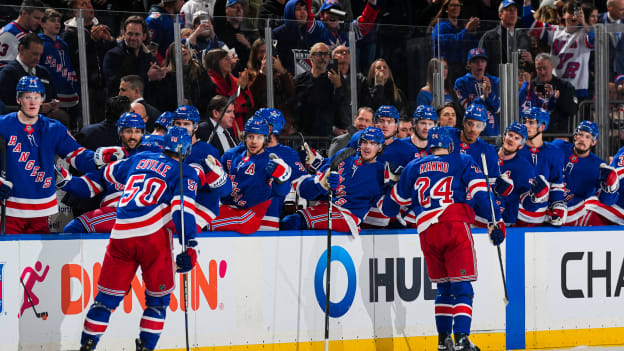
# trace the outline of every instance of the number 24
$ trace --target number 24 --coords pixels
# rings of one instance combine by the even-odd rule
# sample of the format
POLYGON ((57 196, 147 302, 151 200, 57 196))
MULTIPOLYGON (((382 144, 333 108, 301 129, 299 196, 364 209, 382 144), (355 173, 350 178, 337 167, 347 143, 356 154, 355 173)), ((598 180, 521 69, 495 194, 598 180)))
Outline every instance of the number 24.
POLYGON ((418 193, 418 199, 421 207, 428 208, 431 206, 431 199, 440 200, 440 205, 453 203, 452 196, 453 196, 452 183, 453 177, 449 176, 438 180, 429 190, 431 180, 426 177, 418 178, 414 186, 418 193), (430 196, 426 195, 430 193, 430 196))

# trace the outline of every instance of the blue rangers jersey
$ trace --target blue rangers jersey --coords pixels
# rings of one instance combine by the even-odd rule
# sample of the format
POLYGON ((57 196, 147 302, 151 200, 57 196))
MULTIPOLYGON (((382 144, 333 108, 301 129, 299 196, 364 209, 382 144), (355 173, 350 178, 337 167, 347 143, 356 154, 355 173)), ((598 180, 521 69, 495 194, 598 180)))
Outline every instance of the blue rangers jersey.
POLYGON ((161 153, 144 152, 133 155, 129 158, 109 164, 105 167, 104 175, 107 181, 118 184, 125 184, 124 191, 118 203, 117 216, 111 235, 111 239, 122 239, 149 235, 160 230, 173 220, 177 233, 182 233, 181 222, 181 200, 183 200, 184 212, 185 238, 195 238, 196 229, 195 216, 195 198, 198 185, 198 178, 194 169, 187 165, 183 164, 182 175, 183 193, 180 192, 180 179, 179 162, 161 153))
POLYGON ((64 158, 75 168, 83 172, 87 172, 96 170, 93 151, 85 149, 78 144, 63 124, 39 114, 37 123, 30 125, 24 125, 18 120, 17 111, 0 117, 0 133, 7 144, 7 167, 6 171, 7 179, 13 183, 13 189, 10 197, 6 200, 7 216, 23 218, 43 217, 52 215, 58 212, 55 182, 55 174, 54 165, 56 156, 64 158))
MULTIPOLYGON (((155 4, 150 8, 148 16, 145 21, 151 33, 151 40, 159 44, 158 50, 161 56, 164 57, 169 46, 174 40, 174 27, 175 23, 173 15, 169 15, 163 7, 155 4)), ((180 27, 182 27, 183 20, 180 16, 179 19, 180 27)))
POLYGON ((597 196, 593 196, 585 201, 586 210, 595 212, 601 215, 617 225, 624 225, 624 146, 618 150, 611 163, 611 167, 614 167, 617 171, 620 186, 619 187, 619 191, 614 194, 610 194, 600 191, 597 196))
POLYGON ((402 140, 404 139, 393 138, 394 140, 390 145, 384 145, 383 150, 377 158, 377 162, 381 162, 382 164, 386 162, 397 165, 405 166, 418 155, 421 153, 410 141, 402 140))
POLYGON ((518 219, 527 223, 540 224, 545 221, 548 204, 557 201, 563 201, 565 196, 563 173, 563 161, 564 157, 562 151, 557 147, 545 141, 542 146, 538 148, 527 145, 517 152, 535 166, 535 175, 543 175, 550 185, 549 199, 547 203, 541 204, 535 204, 531 202, 522 202, 519 210, 518 219))
POLYGON ((535 170, 533 165, 525 158, 516 153, 514 157, 508 160, 499 160, 499 166, 501 174, 506 174, 514 181, 514 189, 509 195, 504 197, 496 196, 496 200, 502 212, 502 218, 507 226, 516 222, 521 201, 531 201, 527 195, 530 189, 531 180, 535 177, 535 170))
POLYGON ((411 137, 406 137, 399 140, 409 144, 415 148, 414 160, 428 155, 427 148, 420 148, 416 146, 416 145, 412 143, 411 137))
POLYGON ((472 103, 477 103, 485 106, 488 118, 483 134, 485 136, 495 136, 499 135, 499 125, 498 121, 500 111, 499 78, 486 74, 490 81, 491 85, 491 91, 486 100, 482 99, 483 92, 481 87, 483 83, 478 81, 470 72, 459 78, 455 81, 454 87, 460 104, 465 109, 472 103))
POLYGON ((467 154, 471 156, 480 169, 483 169, 481 154, 484 153, 486 157, 486 161, 488 165, 488 174, 490 177, 489 182, 492 183, 496 177, 500 176, 500 171, 498 165, 498 157, 494 146, 479 138, 472 144, 468 144, 461 141, 460 137, 461 131, 457 129, 453 128, 455 130, 450 132, 454 144, 453 153, 467 154))
POLYGON ((19 42, 23 36, 30 32, 22 28, 16 21, 12 21, 5 25, 0 31, 0 69, 18 56, 18 48, 19 42))
MULTIPOLYGON (((389 189, 377 205, 386 216, 394 216, 398 213, 401 206, 408 206, 416 216, 416 227, 419 232, 423 232, 431 225, 439 222, 442 215, 447 221, 451 219, 470 223, 474 223, 474 215, 469 206, 461 206, 465 210, 461 210, 454 204, 467 204, 467 196, 475 200, 474 209, 479 216, 491 221, 490 199, 488 197, 487 183, 481 170, 473 159, 468 155, 454 153, 447 155, 430 155, 410 162, 401 175, 399 182, 389 189)), ((500 210, 495 202, 494 205, 496 220, 500 220, 500 210)))

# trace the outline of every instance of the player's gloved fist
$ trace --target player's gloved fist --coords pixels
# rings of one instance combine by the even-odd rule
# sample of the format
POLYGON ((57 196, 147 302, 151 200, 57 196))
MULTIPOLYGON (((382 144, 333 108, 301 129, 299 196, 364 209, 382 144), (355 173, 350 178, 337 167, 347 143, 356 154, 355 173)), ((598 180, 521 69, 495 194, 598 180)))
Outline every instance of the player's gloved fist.
POLYGON ((556 201, 551 204, 550 211, 550 221, 551 225, 559 227, 565 223, 567 215, 567 206, 565 202, 561 201, 556 201))
POLYGON ((329 174, 328 178, 327 176, 327 181, 331 189, 334 190, 338 189, 338 188, 340 184, 340 175, 338 172, 332 171, 329 174))
POLYGON ((0 176, 0 200, 4 200, 8 198, 11 194, 13 186, 12 182, 11 182, 3 177, 0 176))
POLYGON ((616 169, 604 163, 602 163, 599 168, 600 172, 600 186, 601 190, 607 193, 613 194, 619 190, 619 182, 617 173, 616 169))
POLYGON ((270 159, 266 167, 266 171, 278 184, 282 184, 289 180, 291 175, 291 167, 283 160, 273 153, 269 155, 270 159))
POLYGON ((207 184, 211 188, 217 188, 223 185, 226 181, 227 176, 224 171, 220 162, 210 154, 203 161, 204 175, 202 181, 203 184, 207 184))
POLYGON ((392 164, 392 165, 388 162, 386 162, 384 168, 384 185, 388 186, 392 186, 398 182, 400 178, 400 175, 403 170, 404 167, 400 165, 392 164))
POLYGON ((325 172, 316 175, 315 178, 315 184, 316 184, 326 191, 330 191, 330 186, 328 182, 328 179, 330 172, 328 168, 325 172))
POLYGON ((514 182, 507 174, 503 173, 498 177, 496 179, 493 186, 493 191, 495 195, 502 197, 508 196, 512 192, 514 188, 514 182))
POLYGON ((321 166, 324 160, 324 158, 308 145, 307 142, 304 142, 299 152, 299 157, 306 167, 309 173, 316 173, 321 166))
POLYGON ((55 172, 55 183, 56 187, 60 189, 64 187, 72 178, 72 176, 68 171, 68 170, 62 167, 56 165, 54 166, 55 172))
POLYGON ((533 180, 531 185, 530 190, 531 199, 533 203, 542 203, 547 201, 549 196, 550 186, 548 182, 543 175, 537 175, 533 180))
POLYGON ((111 146, 109 147, 101 147, 97 149, 94 154, 94 160, 97 166, 102 166, 109 163, 120 160, 127 156, 127 153, 124 148, 116 146, 111 146))
POLYGON ((505 225, 502 221, 497 223, 495 224, 497 225, 491 225, 488 230, 490 238, 493 244, 496 246, 500 245, 505 239, 506 235, 506 229, 505 225))
POLYGON ((194 248, 188 247, 186 251, 178 254, 176 257, 176 263, 177 269, 175 270, 179 273, 185 273, 193 269, 197 261, 197 254, 194 248))

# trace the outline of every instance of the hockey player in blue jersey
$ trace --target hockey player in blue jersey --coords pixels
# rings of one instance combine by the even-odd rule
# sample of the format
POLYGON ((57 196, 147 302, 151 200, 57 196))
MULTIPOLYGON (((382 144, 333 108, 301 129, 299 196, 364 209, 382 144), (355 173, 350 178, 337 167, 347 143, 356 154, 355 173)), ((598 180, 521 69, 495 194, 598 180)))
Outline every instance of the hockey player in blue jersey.
POLYGON ((172 120, 175 115, 169 111, 164 111, 154 122, 154 129, 152 133, 147 135, 143 135, 142 145, 152 147, 156 146, 162 148, 164 140, 164 136, 169 127, 172 125, 172 120))
POLYGON ((564 200, 563 160, 564 156, 559 148, 543 140, 543 131, 547 129, 550 119, 549 113, 541 108, 534 107, 521 114, 522 120, 528 131, 528 139, 524 148, 519 151, 520 155, 528 159, 535 167, 535 177, 532 185, 536 188, 535 194, 539 194, 531 204, 521 203, 516 224, 520 226, 536 226, 548 221, 554 226, 561 226, 564 222, 567 210, 566 204, 564 200))
POLYGON ((86 315, 81 340, 81 351, 93 351, 107 328, 112 311, 118 306, 127 292, 139 266, 145 285, 145 309, 140 322, 140 333, 135 345, 138 351, 154 350, 164 326, 171 293, 175 286, 174 280, 175 276, 172 249, 172 233, 167 224, 172 220, 178 234, 184 229, 184 244, 179 234, 179 241, 189 249, 176 256, 177 272, 189 272, 196 264, 195 239, 196 234, 195 215, 195 195, 199 180, 195 171, 186 164, 180 172, 179 156, 185 157, 191 149, 191 138, 185 129, 174 127, 166 133, 163 153, 139 153, 127 159, 107 165, 105 173, 108 180, 125 186, 117 211, 117 218, 110 237, 98 282, 98 292, 86 315))
POLYGON ((454 87, 460 104, 466 109, 473 103, 482 105, 487 110, 487 117, 485 121, 485 127, 483 131, 483 136, 495 136, 499 135, 499 124, 500 102, 499 79, 486 73, 487 59, 487 55, 484 49, 480 48, 474 48, 469 51, 467 59, 468 65, 470 72, 456 80, 454 87))
POLYGON ((232 183, 232 190, 230 194, 222 199, 219 216, 212 221, 209 228, 214 231, 236 231, 242 234, 251 234, 258 231, 271 203, 271 199, 275 197, 283 197, 290 191, 291 167, 277 155, 266 150, 269 139, 269 126, 266 120, 253 115, 244 125, 244 141, 245 149, 225 165, 232 183))
POLYGON ((109 147, 99 148, 95 153, 80 146, 61 123, 39 114, 41 105, 45 98, 45 89, 39 78, 32 76, 23 76, 16 85, 16 98, 20 108, 18 112, 11 113, 0 117, 0 134, 4 139, 7 148, 6 177, 0 177, 0 200, 6 200, 6 231, 11 234, 26 233, 49 233, 48 217, 58 212, 55 182, 54 160, 57 155, 63 158, 74 167, 83 172, 95 171, 97 167, 123 157, 125 152, 119 147, 109 147))
POLYGON ((413 113, 413 128, 414 132, 412 136, 402 139, 402 140, 411 142, 413 146, 415 146, 419 153, 415 155, 415 158, 423 157, 427 155, 427 136, 429 129, 430 129, 437 125, 438 116, 436 111, 432 106, 424 105, 419 105, 413 113))
POLYGON ((336 170, 329 169, 333 159, 342 155, 347 149, 337 153, 334 157, 326 160, 317 175, 303 177, 293 185, 301 197, 310 200, 321 198, 321 203, 315 206, 305 208, 292 215, 287 216, 280 221, 280 229, 290 230, 297 229, 327 229, 329 206, 327 200, 327 195, 330 190, 333 196, 332 217, 332 226, 333 230, 344 232, 350 232, 356 236, 359 232, 359 225, 366 214, 384 192, 384 164, 377 160, 378 154, 382 151, 384 142, 384 133, 377 127, 368 127, 360 133, 358 152, 338 164, 336 170))
POLYGON ((472 316, 472 305, 474 293, 471 282, 477 280, 477 273, 474 246, 470 226, 474 223, 475 213, 495 224, 489 227, 490 238, 495 245, 500 245, 505 239, 505 225, 500 219, 500 210, 494 202, 495 219, 491 219, 490 200, 486 181, 481 170, 470 156, 453 152, 452 128, 447 127, 435 127, 429 130, 428 141, 430 155, 410 162, 401 175, 398 183, 386 191, 385 195, 377 204, 385 215, 392 217, 398 213, 401 206, 409 206, 417 215, 416 229, 418 229, 420 242, 431 281, 437 283, 437 295, 435 301, 435 317, 439 338, 438 350, 480 350, 468 340, 472 316), (476 200, 474 209, 466 203, 467 195, 476 200), (455 338, 455 344, 451 336, 452 332, 455 338))
POLYGON ((591 197, 585 201, 586 215, 581 221, 580 225, 587 226, 624 225, 624 186, 621 186, 622 179, 624 179, 624 146, 618 150, 612 161, 611 165, 601 164, 600 169, 599 191, 597 195, 591 197))

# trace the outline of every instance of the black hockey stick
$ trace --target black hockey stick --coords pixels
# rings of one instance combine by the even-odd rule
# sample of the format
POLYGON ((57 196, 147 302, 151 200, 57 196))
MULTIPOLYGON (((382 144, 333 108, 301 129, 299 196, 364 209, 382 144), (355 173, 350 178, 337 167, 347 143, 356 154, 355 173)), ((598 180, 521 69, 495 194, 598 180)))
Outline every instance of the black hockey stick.
MULTIPOLYGON (((0 135, 0 155, 1 159, 0 164, 0 177, 6 179, 6 147, 7 147, 5 139, 0 135)), ((0 204, 1 207, 0 212, 0 218, 1 222, 0 229, 0 234, 5 236, 6 232, 6 200, 2 200, 0 204)))
POLYGON ((40 312, 42 313, 37 312, 37 311, 29 293, 27 288, 26 288, 24 283, 21 277, 20 276, 20 281, 26 294, 27 298, 31 305, 33 311, 37 319, 38 318, 39 318, 43 320, 47 320, 48 314, 48 312, 40 312))
MULTIPOLYGON (((178 154, 180 193, 180 205, 181 217, 180 221, 181 231, 180 235, 182 243, 182 253, 186 253, 187 249, 185 237, 184 208, 184 195, 183 172, 183 168, 182 145, 178 145, 178 154)), ((183 272, 183 302, 184 308, 185 330, 186 350, 190 351, 189 342, 188 312, 188 283, 187 276, 188 272, 183 272)))
MULTIPOLYGON (((485 176, 486 180, 486 186, 488 193, 488 197, 490 204, 491 213, 492 219, 492 223, 495 227, 496 223, 495 214, 493 203, 493 195, 490 188, 489 181, 489 177, 487 163, 486 158, 484 153, 481 153, 481 157, 483 168, 483 172, 485 176)), ((509 303, 508 295, 504 270, 503 266, 501 250, 499 245, 497 245, 497 250, 502 280, 504 291, 504 301, 506 305, 509 303)))
POLYGON ((240 94, 241 89, 240 86, 237 89, 236 93, 229 97, 227 101, 225 106, 221 112, 219 117, 207 141, 207 143, 211 143, 224 116, 224 115, 228 108, 240 94))
MULTIPOLYGON (((326 294, 325 305, 325 351, 328 351, 329 347, 329 327, 330 305, 330 295, 331 257, 331 249, 332 227, 333 192, 331 187, 328 192, 328 221, 327 244, 327 262, 326 285, 325 290, 326 294)), ((328 171, 331 172, 335 171, 342 162, 356 153, 356 150, 352 148, 348 148, 337 154, 331 163, 328 171)))

